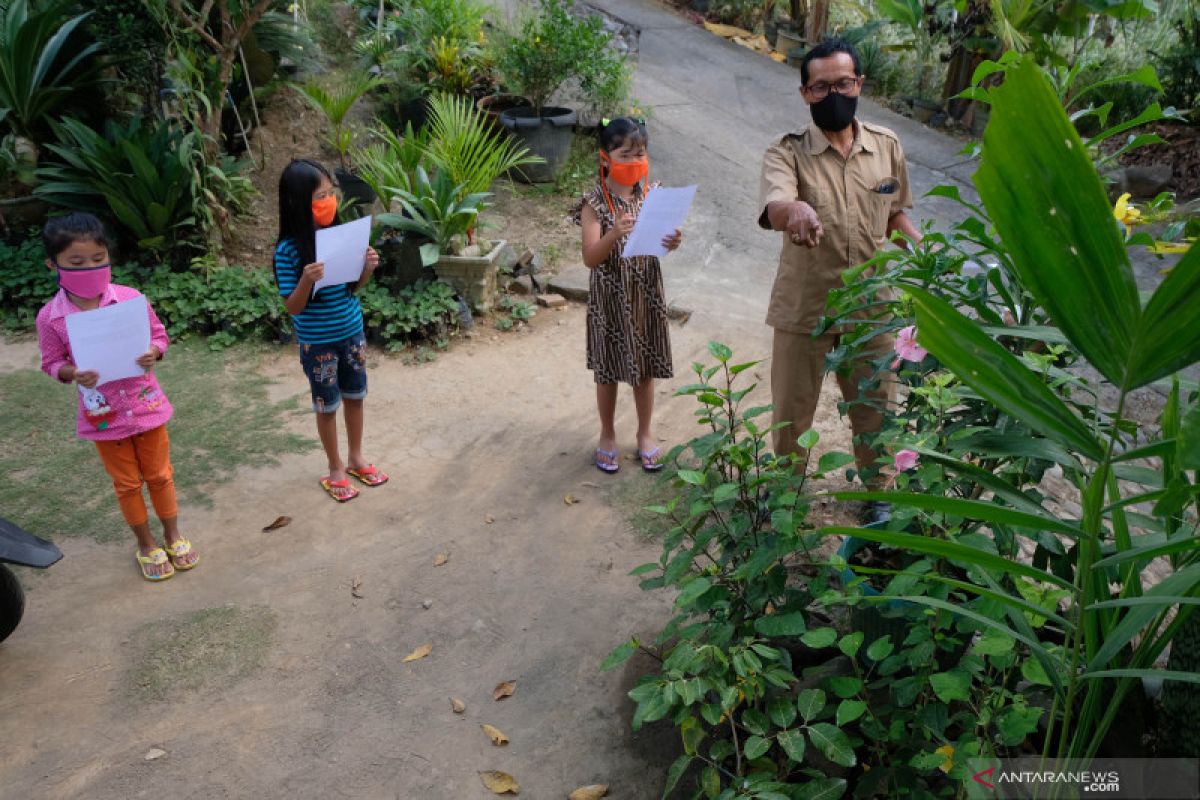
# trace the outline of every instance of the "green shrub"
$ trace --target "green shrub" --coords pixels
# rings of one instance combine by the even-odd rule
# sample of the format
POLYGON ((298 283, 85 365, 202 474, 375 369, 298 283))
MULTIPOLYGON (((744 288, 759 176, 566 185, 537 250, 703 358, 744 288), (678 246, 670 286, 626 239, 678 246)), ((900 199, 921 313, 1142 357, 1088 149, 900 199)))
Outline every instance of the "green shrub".
POLYGON ((397 350, 418 339, 431 339, 437 342, 445 341, 457 324, 459 306, 453 289, 446 283, 418 281, 415 285, 401 289, 394 294, 385 287, 373 283, 358 292, 363 312, 365 332, 369 340, 384 345, 390 350, 397 350))
MULTIPOLYGON (((203 335, 214 350, 245 340, 281 341, 290 339, 291 325, 270 269, 214 265, 203 259, 195 259, 190 270, 183 272, 132 264, 113 267, 113 281, 142 291, 173 338, 203 335)), ((358 293, 363 309, 365 332, 371 341, 394 350, 425 338, 443 344, 457 325, 458 304, 452 288, 445 283, 421 281, 415 285, 397 290, 373 282, 358 293)), ((14 245, 0 243, 0 329, 12 332, 31 331, 38 311, 58 290, 56 275, 45 267, 41 241, 35 235, 14 245)))
POLYGON ((11 245, 0 242, 0 328, 9 331, 24 331, 32 329, 38 310, 57 290, 57 276, 44 266, 45 256, 39 237, 32 235, 27 239, 11 245))
POLYGON ((1191 109, 1193 125, 1200 119, 1195 112, 1200 104, 1200 22, 1193 16, 1190 20, 1185 16, 1174 23, 1179 39, 1173 46, 1161 54, 1153 54, 1163 81, 1165 102, 1180 109, 1191 109))
POLYGON ((20 135, 39 140, 46 131, 46 123, 55 117, 61 108, 74 105, 77 100, 89 100, 88 93, 100 84, 102 65, 98 57, 101 46, 84 33, 82 26, 91 13, 68 17, 73 4, 61 0, 31 9, 27 0, 14 0, 0 5, 0 119, 20 135))
POLYGON ((67 119, 53 125, 58 142, 47 146, 61 161, 38 168, 35 194, 62 208, 89 212, 118 222, 122 233, 140 248, 160 256, 173 249, 196 250, 197 213, 203 206, 192 162, 200 157, 197 131, 187 132, 166 122, 145 122, 136 116, 123 126, 109 119, 102 135, 76 119, 67 119))

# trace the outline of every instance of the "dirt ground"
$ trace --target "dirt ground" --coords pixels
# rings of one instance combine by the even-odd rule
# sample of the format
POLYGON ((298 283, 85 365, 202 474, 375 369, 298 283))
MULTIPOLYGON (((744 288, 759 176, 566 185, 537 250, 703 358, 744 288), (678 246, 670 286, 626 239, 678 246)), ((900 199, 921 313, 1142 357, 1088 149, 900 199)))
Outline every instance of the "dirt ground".
MULTIPOLYGON (((159 586, 138 578, 129 546, 62 540, 65 560, 31 579, 26 620, 0 650, 0 783, 5 797, 52 798, 222 797, 485 798, 477 771, 499 769, 515 775, 526 798, 561 798, 579 785, 607 782, 614 798, 658 798, 666 766, 678 753, 671 729, 628 730, 633 703, 624 696, 645 663, 602 674, 597 665, 625 636, 657 630, 670 612, 667 594, 641 592, 628 570, 657 556, 658 545, 630 526, 630 515, 652 492, 653 480, 630 461, 635 423, 630 395, 622 394, 618 422, 624 459, 618 476, 603 476, 589 461, 596 433, 592 381, 583 366, 584 311, 573 306, 539 313, 526 331, 494 337, 482 330, 430 363, 412 367, 384 354, 373 357, 367 431, 368 456, 393 476, 391 482, 345 505, 334 504, 315 484, 324 464, 319 451, 284 458, 279 466, 244 470, 211 490, 212 510, 184 507, 180 518, 202 554, 202 565, 159 586), (145 674, 147 629, 186 632, 188 614, 228 606, 274 618, 261 666, 240 678, 205 674, 216 653, 200 649, 159 701, 138 676, 145 674), (516 694, 497 703, 491 690, 503 680, 516 680, 516 694), (498 727, 512 742, 495 748, 478 726, 498 727), (291 525, 267 534, 259 530, 280 514, 293 517, 291 525), (403 657, 430 642, 431 655, 406 664, 403 657), (465 714, 452 713, 449 697, 465 701, 465 714)), ((678 377, 659 389, 658 433, 666 446, 696 435, 690 399, 670 396, 687 379, 686 364, 704 358, 705 332, 691 325, 673 329, 678 377)), ((304 391, 291 348, 281 348, 262 368, 279 399, 304 391)), ((830 445, 847 444, 831 402, 816 420, 830 445)), ((33 344, 2 345, 2 365, 30 365, 33 344)), ((747 355, 766 346, 764 340, 736 342, 747 355)), ((309 435, 307 416, 286 423, 309 435)))

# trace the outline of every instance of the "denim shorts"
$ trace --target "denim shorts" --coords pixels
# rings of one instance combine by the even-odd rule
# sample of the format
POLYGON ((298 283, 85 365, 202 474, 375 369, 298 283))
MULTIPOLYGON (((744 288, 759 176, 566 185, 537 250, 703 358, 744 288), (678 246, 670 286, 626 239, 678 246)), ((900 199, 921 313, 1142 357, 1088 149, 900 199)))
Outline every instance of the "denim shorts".
POLYGON ((301 363, 310 384, 313 410, 319 413, 330 413, 338 410, 343 397, 350 399, 364 399, 367 393, 366 341, 362 333, 336 342, 299 345, 301 363))

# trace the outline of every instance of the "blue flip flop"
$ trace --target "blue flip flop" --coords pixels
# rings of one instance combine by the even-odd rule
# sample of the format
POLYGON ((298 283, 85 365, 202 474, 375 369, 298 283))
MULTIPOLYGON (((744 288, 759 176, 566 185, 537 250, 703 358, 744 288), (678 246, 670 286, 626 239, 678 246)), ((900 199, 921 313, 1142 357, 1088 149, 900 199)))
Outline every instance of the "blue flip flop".
POLYGON ((618 455, 617 450, 607 451, 597 447, 595 453, 595 457, 594 462, 596 467, 607 474, 611 474, 615 473, 619 470, 618 455), (601 456, 611 460, 611 463, 601 460, 601 456))

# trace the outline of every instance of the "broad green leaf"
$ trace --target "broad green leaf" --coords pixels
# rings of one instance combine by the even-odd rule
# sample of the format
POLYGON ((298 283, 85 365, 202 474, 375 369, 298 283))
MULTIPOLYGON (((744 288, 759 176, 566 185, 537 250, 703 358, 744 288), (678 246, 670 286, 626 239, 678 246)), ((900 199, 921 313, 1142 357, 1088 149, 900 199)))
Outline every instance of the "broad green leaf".
POLYGON ((746 739, 743 748, 744 755, 750 759, 755 759, 765 754, 770 748, 771 743, 770 740, 757 735, 752 735, 746 739))
MULTIPOLYGON (((1183 417, 1179 433, 1176 454, 1177 464, 1180 469, 1200 470, 1200 402, 1191 407, 1183 417)), ((1193 252, 1198 248, 1192 247, 1193 252)))
POLYGON ((1079 528, 1049 514, 1034 514, 998 505, 992 502, 934 495, 894 492, 837 492, 832 495, 839 500, 875 500, 889 502, 894 505, 916 507, 924 510, 947 513, 968 519, 1034 529, 1055 531, 1077 538, 1083 534, 1079 528))
POLYGON ((852 658, 856 655, 864 640, 865 636, 863 632, 859 631, 850 634, 842 638, 838 643, 839 649, 848 657, 852 658))
POLYGON ((1012 651, 1015 645, 1015 639, 992 631, 988 631, 973 645, 972 651, 979 655, 989 655, 996 656, 1005 654, 1012 651))
POLYGON ((955 700, 970 700, 970 674, 964 671, 954 670, 947 672, 935 673, 930 676, 930 685, 937 697, 943 701, 948 703, 955 700))
POLYGON ((822 474, 826 474, 855 462, 855 457, 851 454, 839 451, 824 453, 818 460, 816 472, 822 474))
POLYGON ((764 713, 754 708, 748 708, 742 713, 741 723, 744 728, 752 734, 765 735, 770 727, 770 721, 764 713))
POLYGON ((707 798, 714 800, 718 797, 721 791, 721 785, 719 773, 714 767, 708 766, 702 772, 700 778, 700 785, 707 798))
POLYGON ((767 712, 772 722, 779 728, 786 728, 793 723, 797 715, 797 711, 790 697, 782 696, 776 696, 767 702, 767 712))
POLYGON ((696 756, 699 744, 704 738, 706 734, 704 729, 696 718, 688 715, 680 726, 680 730, 684 751, 688 756, 696 756))
POLYGON ((1142 386, 1200 361, 1200 325, 1196 324, 1196 308, 1200 307, 1200 248, 1193 245, 1170 271, 1151 297, 1143 312, 1131 352, 1128 378, 1124 385, 1130 389, 1142 386))
POLYGON ((822 535, 835 535, 852 536, 908 550, 912 552, 939 556, 977 566, 984 569, 1015 575, 1021 575, 1068 589, 1072 588, 1071 582, 1049 572, 994 554, 951 541, 924 536, 904 533, 860 528, 826 527, 819 530, 822 535))
POLYGON ((847 781, 842 778, 817 778, 801 786, 796 796, 799 800, 838 800, 844 796, 847 788, 847 781))
POLYGON ((815 429, 811 429, 801 434, 797 439, 797 442, 800 447, 807 450, 815 446, 819 440, 819 434, 815 429))
POLYGON ((811 721, 824 709, 826 702, 826 695, 823 690, 812 688, 801 691, 797 696, 796 705, 801 717, 807 722, 811 721))
POLYGON ((864 701, 852 699, 845 699, 839 705, 836 714, 836 723, 840 727, 859 718, 865 711, 868 705, 864 701))
POLYGON ((1022 283, 1087 360, 1115 385, 1124 386, 1140 312, 1136 284, 1107 196, 1080 137, 1067 118, 1054 91, 1031 56, 1007 71, 1003 84, 991 90, 992 110, 985 134, 981 165, 974 178, 983 202, 1011 257, 1011 261, 1022 283))
POLYGON ((791 760, 797 763, 801 763, 804 757, 806 746, 806 741, 801 731, 797 730, 784 730, 779 733, 776 738, 777 741, 791 760))
POLYGON ((676 607, 682 608, 694 602, 711 587, 710 581, 705 576, 697 576, 689 581, 681 590, 675 601, 676 607))
POLYGON ((873 641, 868 647, 866 653, 868 659, 875 662, 881 661, 892 653, 895 647, 889 634, 873 641))
POLYGON ((754 622, 754 630, 764 636, 798 636, 806 632, 805 612, 789 612, 781 614, 777 613, 756 618, 754 622))
POLYGON ((917 312, 919 342, 961 379, 1004 412, 1020 420, 1030 428, 1095 460, 1103 457, 1103 449, 1090 430, 1029 368, 944 300, 920 289, 908 288, 917 312))
POLYGON ((719 362, 724 363, 728 361, 732 356, 732 352, 729 347, 721 343, 710 341, 708 344, 708 349, 711 355, 719 362))
POLYGON ((837 631, 832 628, 818 628, 807 631, 800 637, 801 641, 807 646, 814 649, 822 649, 831 646, 837 639, 837 631))
POLYGON ((616 648, 605 658, 600 667, 602 671, 609 670, 627 661, 636 652, 637 646, 632 641, 621 644, 616 648))
POLYGON ((667 777, 662 798, 667 798, 674 789, 685 772, 691 763, 693 757, 685 754, 676 759, 671 765, 668 770, 667 777))
POLYGON ((699 486, 703 486, 705 481, 704 474, 700 472, 692 470, 679 470, 676 475, 686 483, 699 486))
POLYGON ((809 738, 814 746, 827 758, 831 761, 842 766, 850 767, 856 764, 857 759, 848 737, 843 731, 829 723, 815 723, 808 727, 809 738))
POLYGON ((1135 637, 1142 633, 1151 620, 1171 606, 1166 597, 1189 595, 1200 582, 1200 564, 1194 564, 1179 570, 1145 591, 1144 598, 1158 598, 1163 601, 1161 606, 1148 605, 1132 607, 1117 626, 1104 637, 1103 643, 1088 663, 1085 674, 1108 668, 1121 650, 1135 637))

